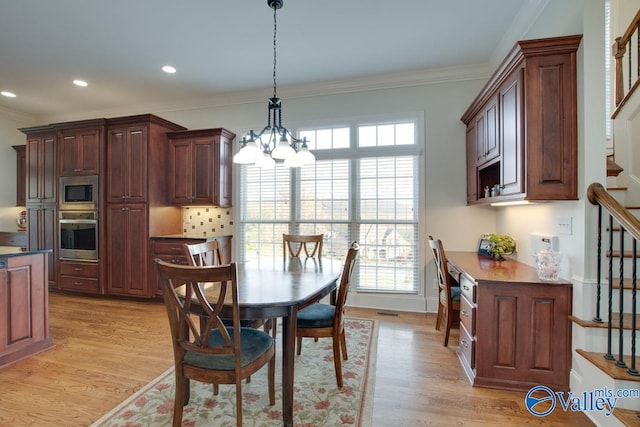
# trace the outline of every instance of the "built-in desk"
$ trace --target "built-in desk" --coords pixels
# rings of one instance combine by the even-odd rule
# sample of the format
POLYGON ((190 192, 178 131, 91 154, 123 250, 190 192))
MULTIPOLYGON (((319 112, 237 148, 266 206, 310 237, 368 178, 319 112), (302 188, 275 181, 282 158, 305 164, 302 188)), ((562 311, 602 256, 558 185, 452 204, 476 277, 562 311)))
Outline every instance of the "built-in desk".
POLYGON ((566 281, 544 282, 538 279, 535 268, 511 259, 501 262, 469 252, 448 252, 448 270, 461 285, 460 330, 460 340, 457 352, 463 367, 473 386, 526 390, 536 385, 545 385, 555 390, 568 390, 571 353, 571 327, 568 317, 571 313, 572 299, 572 284, 566 281))

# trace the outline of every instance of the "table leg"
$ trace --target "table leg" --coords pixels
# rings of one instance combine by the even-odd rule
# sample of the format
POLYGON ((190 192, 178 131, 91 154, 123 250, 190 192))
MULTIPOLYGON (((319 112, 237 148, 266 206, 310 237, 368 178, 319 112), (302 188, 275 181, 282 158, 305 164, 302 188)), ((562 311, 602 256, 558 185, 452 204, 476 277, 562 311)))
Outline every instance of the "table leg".
POLYGON ((294 377, 295 349, 297 314, 297 307, 290 307, 288 316, 283 317, 282 340, 282 373, 283 421, 285 427, 291 427, 294 425, 293 418, 293 399, 294 377))

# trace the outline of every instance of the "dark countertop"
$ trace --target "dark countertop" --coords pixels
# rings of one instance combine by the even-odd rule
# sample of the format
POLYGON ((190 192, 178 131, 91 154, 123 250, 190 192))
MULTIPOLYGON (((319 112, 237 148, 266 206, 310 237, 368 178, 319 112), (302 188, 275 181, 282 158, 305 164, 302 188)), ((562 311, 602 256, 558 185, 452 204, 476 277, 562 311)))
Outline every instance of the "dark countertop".
POLYGON ((28 255, 38 253, 47 253, 52 251, 49 249, 41 250, 23 251, 23 248, 15 246, 0 246, 0 258, 6 258, 10 257, 28 255))
POLYGON ((228 237, 232 237, 232 235, 198 235, 186 233, 176 233, 178 234, 159 235, 149 237, 152 239, 194 239, 206 241, 206 240, 211 239, 228 237))

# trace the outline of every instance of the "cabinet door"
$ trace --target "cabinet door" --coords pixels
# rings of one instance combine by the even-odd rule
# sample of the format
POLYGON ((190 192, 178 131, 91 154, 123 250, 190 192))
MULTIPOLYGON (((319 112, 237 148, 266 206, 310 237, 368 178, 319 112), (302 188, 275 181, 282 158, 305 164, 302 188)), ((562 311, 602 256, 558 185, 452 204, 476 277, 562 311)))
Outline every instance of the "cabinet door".
POLYGON ((146 202, 147 141, 147 130, 145 126, 122 128, 113 128, 109 130, 107 149, 107 201, 111 203, 139 203, 146 202))
POLYGON ((107 210, 107 244, 108 258, 107 268, 108 272, 107 293, 115 295, 141 296, 145 297, 149 296, 147 278, 148 253, 147 248, 147 220, 146 207, 142 205, 110 205, 107 210))
POLYGON ((212 138, 197 138, 192 142, 193 158, 193 197, 195 203, 202 203, 218 205, 218 198, 219 194, 217 186, 218 182, 217 178, 219 169, 218 164, 214 155, 214 143, 212 138))
POLYGON ((501 178, 501 195, 521 194, 525 192, 524 186, 523 151, 522 123, 523 119, 522 102, 522 87, 521 72, 517 73, 515 78, 505 84, 499 93, 500 99, 500 136, 502 147, 501 178))
POLYGON ((193 170, 192 167, 192 145, 190 139, 172 139, 170 142, 170 160, 171 164, 170 171, 170 195, 172 203, 180 205, 192 203, 193 170))
POLYGON ((27 175, 26 192, 27 198, 26 203, 55 203, 57 199, 57 172, 56 167, 57 139, 55 133, 50 135, 28 136, 26 147, 27 155, 26 163, 27 175))
POLYGON ((99 172, 99 168, 102 132, 102 128, 86 128, 88 129, 65 130, 62 134, 60 146, 60 176, 87 175, 97 175, 99 172))
POLYGON ((57 278, 58 228, 58 222, 57 211, 55 205, 42 205, 38 206, 27 206, 27 226, 28 246, 29 250, 35 250, 50 249, 53 251, 48 254, 48 278, 51 286, 55 286, 57 278))
POLYGON ((476 168, 477 161, 476 157, 471 153, 475 153, 476 149, 475 128, 473 124, 467 129, 466 136, 466 140, 467 182, 467 202, 474 202, 479 198, 478 194, 478 190, 477 166, 476 168))
POLYGON ((16 151, 16 206, 25 206, 26 202, 26 145, 12 146, 16 151))

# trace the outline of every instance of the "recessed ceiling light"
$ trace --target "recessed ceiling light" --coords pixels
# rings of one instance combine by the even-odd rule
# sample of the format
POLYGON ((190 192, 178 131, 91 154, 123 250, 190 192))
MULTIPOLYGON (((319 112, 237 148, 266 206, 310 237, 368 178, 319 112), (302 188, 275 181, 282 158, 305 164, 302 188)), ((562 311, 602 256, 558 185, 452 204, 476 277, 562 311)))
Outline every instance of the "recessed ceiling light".
POLYGON ((78 86, 83 87, 89 86, 88 85, 88 83, 86 81, 77 79, 72 81, 74 82, 73 83, 78 86))
POLYGON ((1 91, 0 94, 3 96, 11 98, 15 98, 16 96, 16 94, 8 91, 1 91))
POLYGON ((166 65, 162 67, 162 70, 167 73, 172 74, 176 73, 177 69, 172 66, 168 65, 166 65))

